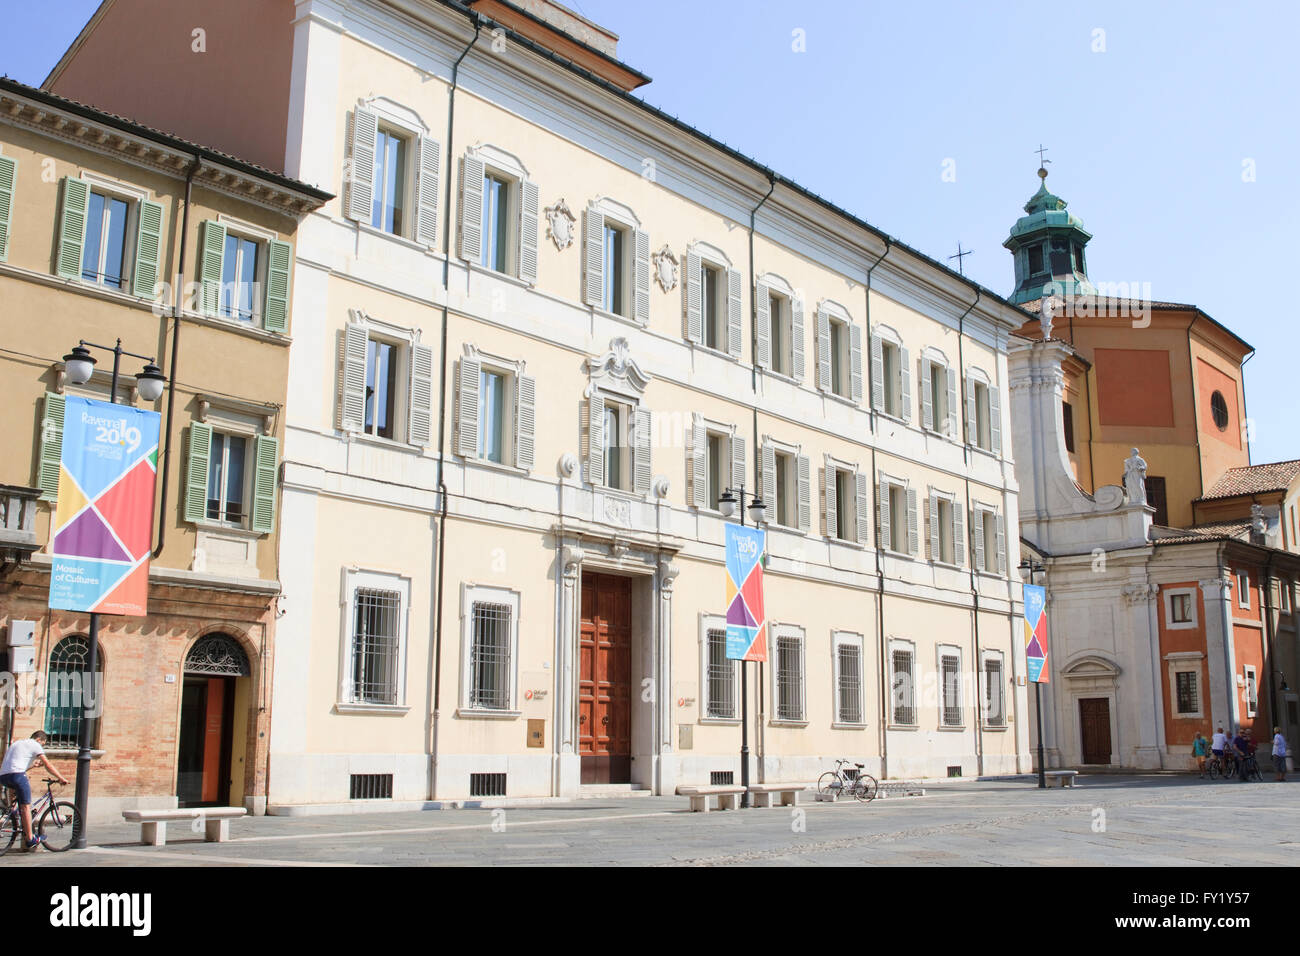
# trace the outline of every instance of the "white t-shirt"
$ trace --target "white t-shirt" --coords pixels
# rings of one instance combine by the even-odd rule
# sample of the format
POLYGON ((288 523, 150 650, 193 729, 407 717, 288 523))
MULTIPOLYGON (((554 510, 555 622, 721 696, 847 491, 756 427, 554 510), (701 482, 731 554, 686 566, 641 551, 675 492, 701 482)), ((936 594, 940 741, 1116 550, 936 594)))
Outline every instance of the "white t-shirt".
POLYGON ((1225 734, 1221 732, 1218 732, 1213 735, 1212 741, 1211 750, 1216 751, 1221 751, 1226 749, 1226 742, 1227 738, 1225 734))
POLYGON ((9 748, 0 767, 0 774, 17 773, 26 773, 36 759, 44 753, 42 746, 36 739, 28 738, 13 743, 9 748))

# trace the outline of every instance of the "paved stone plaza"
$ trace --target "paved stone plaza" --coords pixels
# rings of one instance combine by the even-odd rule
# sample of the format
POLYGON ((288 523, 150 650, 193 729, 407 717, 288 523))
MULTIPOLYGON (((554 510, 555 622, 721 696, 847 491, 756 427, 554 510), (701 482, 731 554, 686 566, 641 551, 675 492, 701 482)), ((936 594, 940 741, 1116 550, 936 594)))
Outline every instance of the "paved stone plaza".
POLYGON ((580 865, 976 865, 1123 866, 1284 865, 1300 862, 1293 836, 1300 818, 1300 783, 1211 783, 1194 777, 1097 775, 1081 777, 1078 789, 1038 791, 1030 778, 927 785, 927 796, 879 800, 871 804, 814 802, 808 793, 801 807, 691 814, 683 797, 584 800, 538 807, 256 818, 233 822, 230 843, 209 845, 183 825, 171 825, 165 848, 140 846, 138 826, 116 825, 95 827, 87 852, 21 854, 16 848, 0 860, 0 866, 81 866, 580 865))

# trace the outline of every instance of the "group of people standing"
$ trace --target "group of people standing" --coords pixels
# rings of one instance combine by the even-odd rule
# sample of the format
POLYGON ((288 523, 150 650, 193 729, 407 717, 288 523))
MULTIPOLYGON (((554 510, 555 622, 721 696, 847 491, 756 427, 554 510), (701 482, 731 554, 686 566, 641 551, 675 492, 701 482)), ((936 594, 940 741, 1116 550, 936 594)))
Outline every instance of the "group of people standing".
MULTIPOLYGON (((1236 775, 1240 782, 1249 782, 1249 777, 1244 771, 1247 760, 1254 757, 1258 744, 1252 738, 1252 731, 1248 728, 1238 728, 1235 735, 1226 734, 1221 724, 1212 738, 1208 740, 1198 731, 1193 742, 1192 752, 1202 777, 1206 776, 1207 762, 1211 753, 1222 769, 1227 769, 1227 760, 1231 759, 1234 763, 1236 775)), ((1275 726, 1272 747, 1272 760, 1277 782, 1284 782, 1286 778, 1287 743, 1279 728, 1275 726)))

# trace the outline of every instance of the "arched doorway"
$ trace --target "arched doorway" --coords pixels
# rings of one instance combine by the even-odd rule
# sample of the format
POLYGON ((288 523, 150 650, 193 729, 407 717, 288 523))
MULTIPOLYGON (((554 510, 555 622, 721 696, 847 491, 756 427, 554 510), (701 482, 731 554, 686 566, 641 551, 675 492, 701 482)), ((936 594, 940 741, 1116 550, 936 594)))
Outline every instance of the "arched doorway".
POLYGON ((247 722, 238 705, 240 684, 246 685, 251 671, 247 656, 236 640, 225 634, 210 634, 197 641, 185 658, 179 733, 177 796, 180 807, 230 805, 232 790, 242 797, 242 761, 234 761, 235 742, 244 736, 235 732, 247 722))

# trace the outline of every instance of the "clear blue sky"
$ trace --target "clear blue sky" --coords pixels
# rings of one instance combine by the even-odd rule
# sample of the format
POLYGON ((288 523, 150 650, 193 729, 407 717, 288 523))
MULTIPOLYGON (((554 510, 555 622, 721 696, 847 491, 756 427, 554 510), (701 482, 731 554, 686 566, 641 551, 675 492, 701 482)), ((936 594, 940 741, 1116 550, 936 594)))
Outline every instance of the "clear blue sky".
MULTIPOLYGON (((639 95, 941 260, 964 245, 966 274, 1004 295, 1012 289, 1012 260, 1000 244, 1036 186, 1037 145, 1047 145, 1051 186, 1092 231, 1088 269, 1093 280, 1149 283, 1153 298, 1196 304, 1259 350, 1246 367, 1255 463, 1300 457, 1300 433, 1292 413, 1297 366, 1294 283, 1300 216, 1300 58, 1293 46, 1300 31, 1300 5, 1292 3, 1090 3, 843 2, 565 0, 571 7, 620 34, 620 58, 655 78, 639 95), (1253 161, 1254 182, 1243 182, 1243 161, 1253 161), (805 52, 793 51, 796 30, 803 31, 805 52), (942 179, 947 159, 956 181, 942 179)), ((0 1, 9 30, 0 38, 0 71, 32 84, 39 83, 98 4, 93 0, 0 1)))

